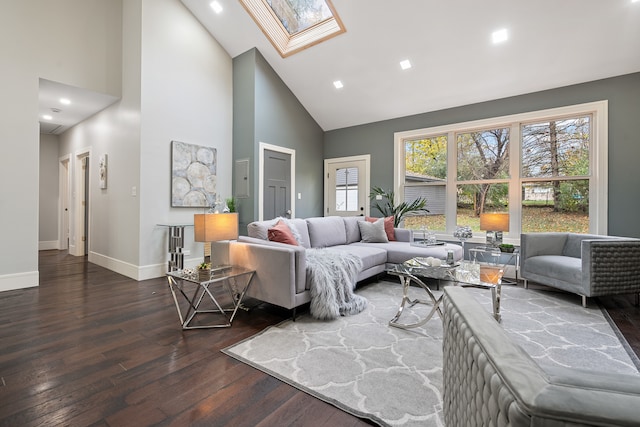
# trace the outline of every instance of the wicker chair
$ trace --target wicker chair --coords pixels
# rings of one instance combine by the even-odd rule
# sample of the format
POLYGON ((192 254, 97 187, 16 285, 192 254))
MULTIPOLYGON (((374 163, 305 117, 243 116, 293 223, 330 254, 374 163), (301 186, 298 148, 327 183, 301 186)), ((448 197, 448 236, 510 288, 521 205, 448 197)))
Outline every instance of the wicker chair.
POLYGON ((520 273, 526 289, 529 280, 577 294, 582 297, 582 305, 586 307, 588 297, 635 293, 635 304, 639 304, 640 280, 640 239, 586 234, 551 232, 547 233, 526 233, 521 235, 521 244, 520 273))

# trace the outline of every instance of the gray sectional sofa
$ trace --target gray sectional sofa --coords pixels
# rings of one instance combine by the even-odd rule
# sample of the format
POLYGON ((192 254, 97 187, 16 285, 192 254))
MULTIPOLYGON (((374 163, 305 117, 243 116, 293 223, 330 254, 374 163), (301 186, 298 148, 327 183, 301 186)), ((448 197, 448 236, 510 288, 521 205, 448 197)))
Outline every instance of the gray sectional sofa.
POLYGON ((268 229, 274 226, 278 220, 258 221, 250 223, 247 228, 248 236, 240 236, 238 241, 229 243, 229 261, 233 264, 257 270, 248 294, 252 297, 290 310, 311 301, 307 278, 305 252, 307 248, 327 248, 332 251, 351 253, 361 258, 363 266, 357 277, 358 281, 380 274, 393 264, 401 263, 416 256, 430 257, 445 259, 448 250, 453 250, 455 261, 462 259, 462 249, 460 245, 450 244, 425 248, 411 245, 411 230, 395 229, 395 236, 397 240, 386 243, 362 243, 358 221, 363 221, 364 217, 344 217, 332 216, 287 220, 297 231, 300 244, 296 246, 268 240, 268 229))
POLYGON ((507 427, 532 426, 562 427, 577 426, 638 426, 640 419, 640 377, 615 373, 545 367, 544 371, 523 349, 512 341, 509 336, 491 316, 465 289, 457 287, 446 287, 443 303, 444 310, 443 329, 443 405, 444 421, 447 426, 503 426, 507 427))
POLYGON ((638 292, 640 292, 640 239, 598 235, 561 232, 543 232, 521 234, 520 263, 520 274, 527 288, 529 280, 577 294, 582 297, 582 305, 586 306, 587 298, 608 295, 636 293, 636 306, 638 302, 638 292))

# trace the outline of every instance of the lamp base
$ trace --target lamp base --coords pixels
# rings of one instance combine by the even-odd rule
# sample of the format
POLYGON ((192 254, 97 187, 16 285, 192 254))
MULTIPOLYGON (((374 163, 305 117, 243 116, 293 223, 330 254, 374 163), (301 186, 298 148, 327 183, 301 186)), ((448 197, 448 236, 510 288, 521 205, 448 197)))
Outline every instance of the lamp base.
POLYGON ((486 242, 487 246, 491 246, 496 247, 503 243, 503 232, 501 231, 487 231, 486 234, 486 242))

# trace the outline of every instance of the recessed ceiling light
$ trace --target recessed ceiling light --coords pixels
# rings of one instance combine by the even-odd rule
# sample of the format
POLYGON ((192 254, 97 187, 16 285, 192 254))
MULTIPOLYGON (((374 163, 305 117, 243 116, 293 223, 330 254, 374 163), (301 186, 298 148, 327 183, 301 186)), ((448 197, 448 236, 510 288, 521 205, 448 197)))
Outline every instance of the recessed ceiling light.
POLYGON ((492 39, 494 44, 496 43, 500 43, 506 41, 508 38, 508 33, 506 29, 499 29, 501 30, 494 31, 492 34, 492 39))
POLYGON ((67 98, 60 98, 59 102, 62 104, 67 105, 71 104, 71 101, 67 98))
POLYGON ((223 9, 221 4, 217 1, 216 2, 215 0, 210 3, 211 8, 213 9, 216 14, 220 14, 221 13, 223 9))
POLYGON ((45 120, 52 120, 53 117, 50 115, 44 115, 41 117, 45 120))
POLYGON ((632 0, 632 3, 635 3, 640 1, 640 0, 632 0))
POLYGON ((400 65, 402 70, 406 70, 412 67, 412 66, 411 62, 407 59, 400 62, 400 65))
POLYGON ((336 89, 340 89, 343 88, 343 83, 339 80, 335 81, 334 80, 333 84, 336 89))

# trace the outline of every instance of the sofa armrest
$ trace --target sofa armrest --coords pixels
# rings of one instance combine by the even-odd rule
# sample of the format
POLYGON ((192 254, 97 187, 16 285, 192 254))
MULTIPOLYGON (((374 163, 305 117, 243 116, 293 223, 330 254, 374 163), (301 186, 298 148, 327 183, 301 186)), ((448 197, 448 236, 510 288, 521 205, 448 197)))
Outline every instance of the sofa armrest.
POLYGON ((247 295, 288 309, 295 308, 296 295, 305 291, 306 281, 306 253, 304 247, 276 243, 256 239, 264 243, 251 243, 244 241, 231 243, 229 251, 230 263, 257 271, 254 280, 247 295))
POLYGON ((581 249, 582 267, 582 279, 587 291, 587 296, 592 296, 633 293, 640 292, 640 244, 640 240, 616 238, 607 239, 583 240, 581 249))

